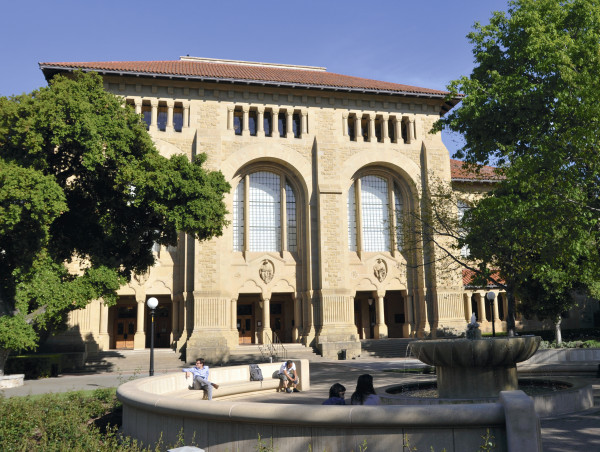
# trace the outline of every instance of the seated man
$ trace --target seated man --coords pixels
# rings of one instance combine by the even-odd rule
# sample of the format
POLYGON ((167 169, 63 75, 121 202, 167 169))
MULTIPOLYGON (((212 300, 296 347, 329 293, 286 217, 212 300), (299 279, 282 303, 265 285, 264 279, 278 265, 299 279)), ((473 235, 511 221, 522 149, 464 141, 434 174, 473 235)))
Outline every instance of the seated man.
POLYGON ((278 374, 280 380, 284 390, 288 393, 299 392, 299 391, 296 387, 299 383, 299 378, 296 369, 296 367, 292 360, 288 360, 283 363, 278 374))
POLYGON ((191 375, 193 375, 193 389, 201 389, 205 391, 207 396, 208 400, 212 400, 212 388, 218 389, 219 385, 208 380, 209 376, 209 367, 204 365, 204 358, 197 358, 195 367, 183 369, 182 370, 185 374, 186 379, 191 375))

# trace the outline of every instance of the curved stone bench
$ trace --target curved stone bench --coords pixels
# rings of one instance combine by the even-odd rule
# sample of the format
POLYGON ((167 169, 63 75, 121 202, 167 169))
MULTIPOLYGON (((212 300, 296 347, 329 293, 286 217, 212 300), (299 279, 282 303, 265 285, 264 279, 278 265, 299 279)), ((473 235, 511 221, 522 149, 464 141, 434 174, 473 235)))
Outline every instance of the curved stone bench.
MULTIPOLYGON (((276 363, 259 363, 263 377, 263 381, 250 381, 249 365, 243 365, 223 367, 210 367, 210 381, 219 385, 219 389, 213 390, 213 399, 221 397, 257 391, 279 389, 280 379, 276 376, 283 362, 276 363)), ((156 394, 167 394, 173 397, 184 399, 202 399, 204 391, 191 390, 192 378, 185 379, 185 372, 178 372, 154 377, 140 386, 141 390, 156 394)), ((293 360, 300 379, 298 387, 301 391, 310 389, 309 360, 293 360)))
MULTIPOLYGON (((422 450, 446 448, 448 452, 478 449, 487 430, 495 437, 494 442, 498 451, 541 451, 539 422, 530 398, 520 391, 501 392, 499 403, 418 407, 412 406, 332 406, 297 404, 260 403, 222 400, 204 401, 187 397, 190 393, 199 394, 203 391, 188 391, 189 382, 179 373, 132 380, 118 387, 117 394, 123 405, 123 417, 122 432, 152 447, 160 440, 165 445, 174 445, 182 434, 186 445, 194 444, 208 451, 256 450, 259 435, 269 443, 272 437, 275 450, 306 451, 311 446, 313 451, 345 452, 360 449, 365 441, 369 450, 400 450, 406 435, 412 446, 422 450)), ((229 391, 249 389, 250 385, 236 379, 244 372, 240 365, 227 368, 211 368, 211 378, 229 391)), ((295 360, 304 392, 310 388, 308 360, 295 360)), ((281 364, 262 364, 261 368, 266 382, 278 385, 272 374, 281 364)), ((260 382, 250 382, 255 390, 260 382)))

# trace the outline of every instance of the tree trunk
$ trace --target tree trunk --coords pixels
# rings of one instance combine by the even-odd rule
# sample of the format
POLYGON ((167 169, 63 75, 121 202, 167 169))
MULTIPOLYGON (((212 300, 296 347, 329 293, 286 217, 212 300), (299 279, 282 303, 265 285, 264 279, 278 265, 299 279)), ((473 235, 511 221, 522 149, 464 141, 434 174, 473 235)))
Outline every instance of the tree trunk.
POLYGON ((507 314, 506 318, 507 330, 507 334, 510 338, 515 336, 515 309, 516 305, 513 287, 512 285, 507 285, 507 314))
POLYGON ((4 372, 6 363, 10 352, 10 350, 2 348, 0 348, 0 376, 4 376, 4 372))
POLYGON ((562 319, 560 315, 557 320, 555 322, 555 339, 557 344, 561 344, 562 342, 561 325, 562 319))

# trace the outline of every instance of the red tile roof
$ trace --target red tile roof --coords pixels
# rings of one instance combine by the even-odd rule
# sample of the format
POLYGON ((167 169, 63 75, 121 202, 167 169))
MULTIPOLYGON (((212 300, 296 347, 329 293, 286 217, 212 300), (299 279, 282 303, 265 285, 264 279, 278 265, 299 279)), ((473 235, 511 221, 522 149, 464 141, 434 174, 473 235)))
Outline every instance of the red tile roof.
POLYGON ((487 181, 498 181, 504 178, 502 175, 497 173, 495 167, 487 166, 483 166, 477 171, 473 169, 463 167, 464 162, 458 160, 450 159, 451 175, 452 180, 461 181, 471 181, 475 182, 480 181, 480 182, 487 181))
MULTIPOLYGON (((212 80, 219 81, 252 83, 333 89, 412 95, 441 98, 445 97, 448 93, 444 91, 374 80, 327 72, 321 68, 312 68, 304 66, 291 66, 244 62, 233 62, 229 60, 187 59, 168 61, 80 62, 43 62, 38 64, 48 79, 55 73, 80 69, 97 71, 101 73, 116 73, 122 75, 142 75, 175 78, 212 80)), ((458 103, 459 98, 452 105, 458 103)))
MULTIPOLYGON (((462 271, 463 286, 474 286, 473 281, 476 275, 475 272, 469 269, 463 268, 462 271)), ((502 284, 505 282, 500 276, 498 270, 493 271, 491 276, 500 283, 502 284)), ((486 287, 495 287, 498 285, 494 282, 488 279, 488 283, 486 287)))

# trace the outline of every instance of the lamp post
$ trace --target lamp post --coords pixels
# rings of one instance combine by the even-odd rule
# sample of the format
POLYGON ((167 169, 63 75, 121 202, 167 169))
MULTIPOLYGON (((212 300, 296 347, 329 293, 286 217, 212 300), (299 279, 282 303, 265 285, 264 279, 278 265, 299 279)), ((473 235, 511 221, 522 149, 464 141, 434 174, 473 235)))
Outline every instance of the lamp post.
POLYGON ((155 310, 158 305, 158 301, 156 297, 152 297, 147 300, 147 305, 151 312, 151 329, 150 352, 150 363, 149 376, 154 376, 154 326, 155 310))
POLYGON ((489 301, 490 307, 491 318, 492 326, 492 334, 494 338, 495 336, 495 328, 493 303, 496 296, 496 294, 495 293, 490 291, 486 295, 487 300, 489 301))

